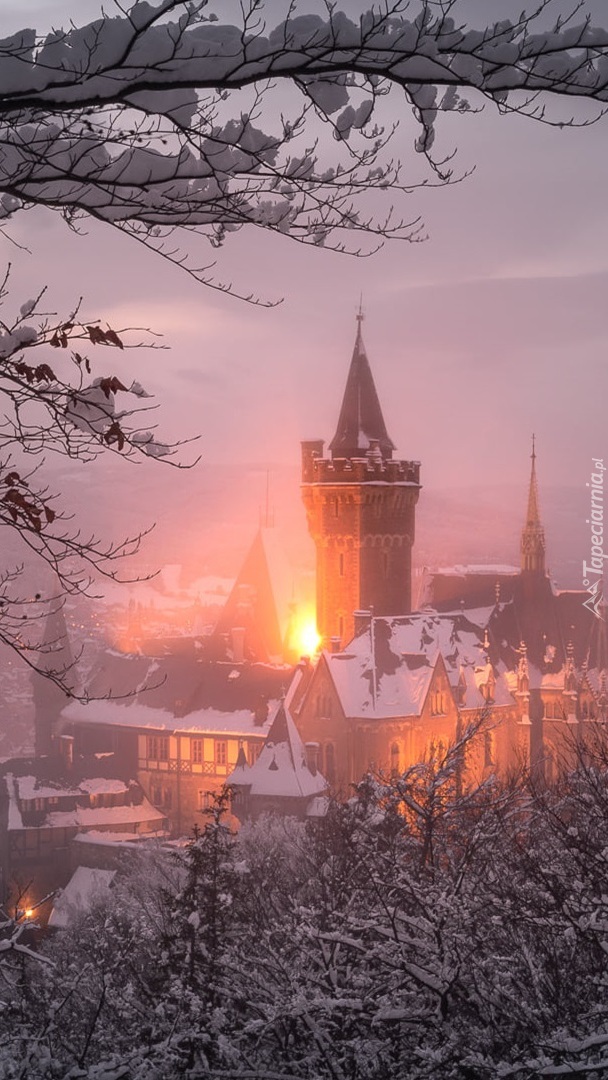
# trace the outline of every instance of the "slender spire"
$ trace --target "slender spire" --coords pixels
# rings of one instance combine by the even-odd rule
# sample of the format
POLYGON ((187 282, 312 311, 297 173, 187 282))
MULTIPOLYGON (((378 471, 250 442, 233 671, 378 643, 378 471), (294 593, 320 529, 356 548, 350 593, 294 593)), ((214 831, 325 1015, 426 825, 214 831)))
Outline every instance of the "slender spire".
POLYGON ((395 446, 388 435, 362 336, 362 324, 364 316, 361 298, 356 318, 357 330, 354 348, 336 432, 329 446, 333 457, 343 457, 348 458, 365 456, 370 449, 378 448, 383 459, 391 459, 395 446))
POLYGON ((531 470, 528 496, 527 513, 521 539, 521 570, 545 574, 545 537, 539 510, 539 501, 536 468, 535 436, 532 436, 531 470))

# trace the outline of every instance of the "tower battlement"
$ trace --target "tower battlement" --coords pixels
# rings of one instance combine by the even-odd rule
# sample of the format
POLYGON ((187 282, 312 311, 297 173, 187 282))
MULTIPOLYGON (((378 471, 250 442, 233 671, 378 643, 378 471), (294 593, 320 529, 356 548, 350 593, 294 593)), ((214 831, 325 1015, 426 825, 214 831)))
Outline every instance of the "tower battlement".
POLYGON ((319 441, 302 443, 302 484, 355 484, 375 483, 420 485, 420 462, 416 461, 385 459, 371 453, 363 457, 342 458, 338 457, 329 458, 323 457, 323 443, 319 441))

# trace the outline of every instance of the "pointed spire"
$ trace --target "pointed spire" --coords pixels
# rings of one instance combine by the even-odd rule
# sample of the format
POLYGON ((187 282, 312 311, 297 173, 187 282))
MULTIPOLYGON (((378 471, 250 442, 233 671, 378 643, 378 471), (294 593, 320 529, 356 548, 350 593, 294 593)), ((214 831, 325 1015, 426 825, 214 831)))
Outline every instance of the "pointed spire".
POLYGON ((361 300, 356 318, 357 328, 355 344, 336 432, 329 446, 333 457, 364 457, 370 449, 377 447, 383 459, 391 459, 395 446, 388 435, 362 336, 362 324, 364 316, 361 300))
POLYGON ((538 489, 536 473, 535 435, 532 439, 531 469, 526 520, 522 531, 521 544, 521 570, 545 574, 545 540, 544 531, 540 517, 538 489))

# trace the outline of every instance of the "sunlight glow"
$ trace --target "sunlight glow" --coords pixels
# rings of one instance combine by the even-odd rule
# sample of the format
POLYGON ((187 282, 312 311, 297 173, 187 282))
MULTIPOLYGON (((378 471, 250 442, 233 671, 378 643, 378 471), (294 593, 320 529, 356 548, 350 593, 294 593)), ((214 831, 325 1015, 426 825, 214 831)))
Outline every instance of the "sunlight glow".
POLYGON ((297 622, 294 629, 293 640, 295 648, 300 655, 312 656, 317 652, 321 644, 321 638, 317 630, 316 622, 313 616, 308 615, 297 622))

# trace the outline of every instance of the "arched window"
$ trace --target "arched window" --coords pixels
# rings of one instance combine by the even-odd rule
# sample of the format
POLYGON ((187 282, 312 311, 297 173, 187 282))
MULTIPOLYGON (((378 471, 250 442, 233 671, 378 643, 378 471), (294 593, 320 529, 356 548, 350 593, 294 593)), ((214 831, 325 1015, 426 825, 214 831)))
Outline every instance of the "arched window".
POLYGON ((390 769, 392 777, 400 774, 400 758, 399 747, 397 743, 392 743, 390 751, 390 769))
POLYGON ((492 732, 488 731, 484 733, 484 767, 489 768, 495 765, 492 732))
POLYGON ((342 577, 344 576, 344 554, 340 552, 339 557, 339 576, 342 577))

